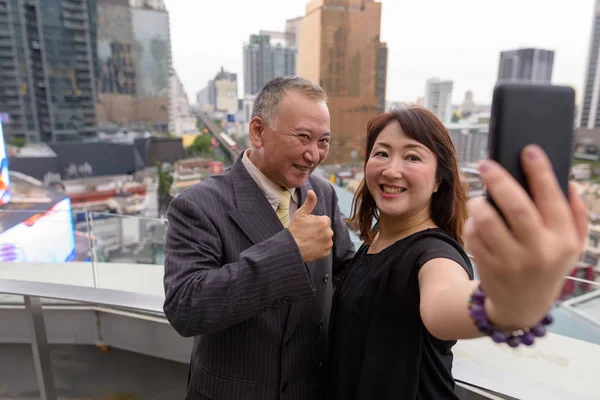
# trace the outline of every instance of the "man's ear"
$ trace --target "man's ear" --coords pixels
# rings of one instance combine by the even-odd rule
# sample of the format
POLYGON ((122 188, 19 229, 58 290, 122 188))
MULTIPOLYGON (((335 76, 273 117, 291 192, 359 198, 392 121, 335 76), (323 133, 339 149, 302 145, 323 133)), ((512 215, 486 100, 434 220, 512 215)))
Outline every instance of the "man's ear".
POLYGON ((263 119, 258 116, 254 116, 251 120, 249 124, 249 135, 251 143, 254 148, 261 148, 263 145, 263 133, 266 125, 263 119))

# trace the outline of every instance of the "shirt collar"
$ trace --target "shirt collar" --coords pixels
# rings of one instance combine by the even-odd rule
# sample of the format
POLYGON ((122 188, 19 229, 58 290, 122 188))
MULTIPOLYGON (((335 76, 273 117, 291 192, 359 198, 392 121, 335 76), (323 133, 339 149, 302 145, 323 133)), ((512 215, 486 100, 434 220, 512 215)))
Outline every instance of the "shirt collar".
MULTIPOLYGON (((251 149, 247 149, 242 156, 242 162, 247 171, 263 192, 271 205, 276 210, 279 204, 281 197, 281 192, 282 188, 273 182, 262 173, 251 161, 248 156, 251 149)), ((291 200, 296 204, 298 204, 298 196, 296 188, 287 188, 291 195, 291 200)))

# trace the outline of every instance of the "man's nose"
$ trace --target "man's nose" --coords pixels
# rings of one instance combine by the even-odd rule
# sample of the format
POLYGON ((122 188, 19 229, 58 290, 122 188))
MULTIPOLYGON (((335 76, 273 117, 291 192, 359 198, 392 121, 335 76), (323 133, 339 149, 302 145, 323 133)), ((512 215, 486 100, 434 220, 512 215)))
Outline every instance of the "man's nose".
POLYGON ((305 157, 309 162, 314 163, 318 163, 319 161, 319 152, 318 145, 315 143, 310 143, 305 150, 305 157))

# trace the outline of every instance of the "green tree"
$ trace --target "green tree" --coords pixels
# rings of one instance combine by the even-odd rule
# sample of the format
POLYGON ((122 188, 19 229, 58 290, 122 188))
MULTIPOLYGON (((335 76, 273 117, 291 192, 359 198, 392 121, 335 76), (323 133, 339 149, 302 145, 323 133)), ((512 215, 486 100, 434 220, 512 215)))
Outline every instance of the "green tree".
POLYGON ((14 137, 9 140, 9 144, 13 146, 18 147, 20 148, 25 146, 26 145, 26 141, 24 138, 14 137))
POLYGON ((193 156, 204 156, 212 154, 211 146, 212 144, 211 137, 206 134, 201 134, 196 137, 194 141, 191 145, 186 148, 188 155, 193 156))
POLYGON ((452 123, 456 123, 460 121, 460 118, 455 112, 452 116, 451 121, 452 123))
POLYGON ((159 161, 157 162, 158 178, 158 188, 157 192, 158 200, 159 211, 159 215, 163 215, 167 208, 172 198, 169 192, 173 181, 172 176, 168 172, 164 171, 162 163, 159 161))

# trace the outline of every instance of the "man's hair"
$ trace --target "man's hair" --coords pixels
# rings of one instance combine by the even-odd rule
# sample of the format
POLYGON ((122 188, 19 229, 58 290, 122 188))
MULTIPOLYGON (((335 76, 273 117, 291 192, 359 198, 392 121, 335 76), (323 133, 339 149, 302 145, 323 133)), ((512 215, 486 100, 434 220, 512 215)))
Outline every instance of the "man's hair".
POLYGON ((312 98, 320 100, 327 101, 327 96, 323 89, 318 85, 307 79, 295 76, 285 76, 272 79, 260 90, 255 100, 251 117, 260 117, 273 128, 280 110, 282 99, 288 91, 293 90, 312 98))

